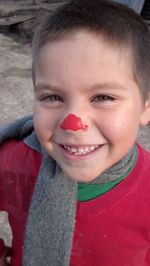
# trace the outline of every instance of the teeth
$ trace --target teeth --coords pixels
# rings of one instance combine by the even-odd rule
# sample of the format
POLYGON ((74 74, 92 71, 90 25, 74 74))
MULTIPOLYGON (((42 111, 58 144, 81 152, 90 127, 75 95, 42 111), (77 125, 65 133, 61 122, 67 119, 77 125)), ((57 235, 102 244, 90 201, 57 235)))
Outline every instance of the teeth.
POLYGON ((77 148, 65 145, 63 147, 69 152, 72 154, 79 155, 83 155, 87 154, 96 149, 99 145, 94 145, 96 146, 93 145, 88 147, 82 148, 84 147, 80 148, 81 147, 77 148))
POLYGON ((96 147, 92 146, 89 148, 91 151, 95 149, 95 148, 96 147))
POLYGON ((83 148, 79 148, 78 151, 80 153, 84 153, 85 150, 83 148))

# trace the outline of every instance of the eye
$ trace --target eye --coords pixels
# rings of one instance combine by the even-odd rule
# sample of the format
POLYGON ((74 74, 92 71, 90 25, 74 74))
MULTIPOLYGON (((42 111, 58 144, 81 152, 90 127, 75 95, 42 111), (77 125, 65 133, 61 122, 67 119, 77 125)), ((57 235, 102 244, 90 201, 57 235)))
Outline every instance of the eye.
POLYGON ((102 95, 97 95, 92 98, 92 102, 105 102, 114 101, 117 99, 114 97, 109 95, 101 94, 102 95))
POLYGON ((63 102, 63 99, 58 95, 53 94, 51 95, 45 95, 40 98, 40 101, 49 102, 63 102))
POLYGON ((41 106, 43 106, 45 108, 57 108, 61 107, 64 101, 62 97, 56 94, 52 94, 48 93, 49 94, 44 93, 42 94, 38 97, 37 98, 37 99, 41 106))

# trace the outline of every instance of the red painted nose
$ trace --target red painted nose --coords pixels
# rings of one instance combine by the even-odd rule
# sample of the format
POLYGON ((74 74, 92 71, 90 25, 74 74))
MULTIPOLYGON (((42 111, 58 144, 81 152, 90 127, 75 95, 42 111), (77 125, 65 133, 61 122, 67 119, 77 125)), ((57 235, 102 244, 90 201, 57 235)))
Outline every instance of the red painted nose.
POLYGON ((76 116, 77 115, 71 114, 69 114, 59 126, 61 128, 65 130, 70 130, 74 131, 87 129, 88 127, 88 126, 83 124, 81 118, 76 116))

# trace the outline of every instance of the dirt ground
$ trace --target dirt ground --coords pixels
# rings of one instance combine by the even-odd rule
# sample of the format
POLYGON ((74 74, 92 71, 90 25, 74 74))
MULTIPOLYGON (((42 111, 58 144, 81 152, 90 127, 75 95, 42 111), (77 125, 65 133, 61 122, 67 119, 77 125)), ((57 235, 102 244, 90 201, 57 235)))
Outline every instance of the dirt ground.
MULTIPOLYGON (((23 45, 14 41, 10 38, 1 34, 0 35, 0 56, 1 60, 0 67, 0 127, 7 123, 12 121, 15 119, 23 116, 32 113, 33 101, 33 93, 31 75, 31 46, 27 45, 23 45)), ((10 243, 11 236, 9 228, 7 222, 6 215, 2 214, 0 217, 0 237, 4 237, 7 243, 10 243)))
MULTIPOLYGON (((25 115, 32 113, 33 103, 33 92, 31 76, 31 46, 18 43, 9 37, 0 34, 0 56, 1 60, 0 69, 0 127, 7 123, 25 115)), ((3 237, 9 245, 11 241, 11 233, 7 221, 7 215, 4 213, 0 215, 0 237, 3 237)), ((139 134, 139 141, 144 145, 146 149, 150 150, 150 126, 145 127, 147 128, 141 130, 139 134)))

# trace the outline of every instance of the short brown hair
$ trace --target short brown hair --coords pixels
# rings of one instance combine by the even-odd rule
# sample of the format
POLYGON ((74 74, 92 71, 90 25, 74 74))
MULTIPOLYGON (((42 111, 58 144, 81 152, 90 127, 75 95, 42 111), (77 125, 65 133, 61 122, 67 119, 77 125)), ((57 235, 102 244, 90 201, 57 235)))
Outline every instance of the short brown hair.
POLYGON ((80 30, 84 30, 101 35, 108 42, 119 46, 123 46, 131 49, 133 70, 134 75, 141 91, 142 96, 146 97, 149 90, 150 82, 150 35, 148 27, 141 17, 125 5, 120 4, 109 0, 72 0, 57 9, 52 13, 48 15, 38 28, 33 39, 33 78, 34 76, 35 66, 38 55, 42 47, 49 43, 60 39, 70 35, 74 32, 80 30))

